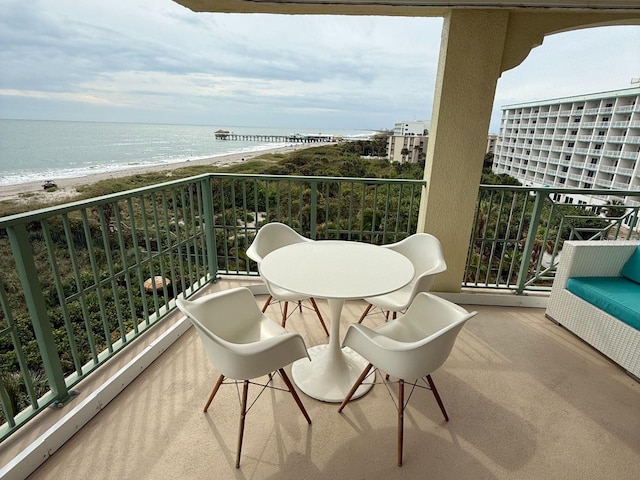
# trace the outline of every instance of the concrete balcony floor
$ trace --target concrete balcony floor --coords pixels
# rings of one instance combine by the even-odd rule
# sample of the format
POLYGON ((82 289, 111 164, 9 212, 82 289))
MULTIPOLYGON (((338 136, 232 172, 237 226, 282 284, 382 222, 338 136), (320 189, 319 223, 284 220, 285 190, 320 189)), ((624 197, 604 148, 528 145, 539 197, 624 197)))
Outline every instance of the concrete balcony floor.
MULTIPOLYGON (((240 404, 234 386, 222 386, 207 414, 201 411, 217 377, 192 327, 146 369, 129 386, 33 473, 28 479, 228 479, 424 478, 443 479, 637 479, 640 471, 640 384, 578 338, 545 318, 543 309, 503 307, 469 306, 480 313, 464 327, 446 364, 433 375, 451 420, 445 422, 430 391, 415 391, 405 415, 404 466, 396 466, 397 423, 394 403, 383 385, 376 385, 370 393, 348 405, 342 414, 337 413, 338 405, 320 402, 300 394, 314 425, 308 426, 288 393, 265 390, 248 414, 240 469, 234 468, 240 404)), ((286 328, 300 332, 309 346, 327 341, 313 311, 292 314, 286 328)), ((343 314, 344 321, 356 321, 366 304, 362 301, 347 302, 343 314)), ((216 290, 238 286, 238 281, 223 280, 211 288, 216 290)), ((275 305, 266 313, 278 320, 280 311, 275 305)), ((328 322, 327 302, 319 300, 319 306, 328 322)), ((385 320, 379 315, 366 321, 371 325, 385 320)), ((260 306, 266 297, 257 296, 260 306)))

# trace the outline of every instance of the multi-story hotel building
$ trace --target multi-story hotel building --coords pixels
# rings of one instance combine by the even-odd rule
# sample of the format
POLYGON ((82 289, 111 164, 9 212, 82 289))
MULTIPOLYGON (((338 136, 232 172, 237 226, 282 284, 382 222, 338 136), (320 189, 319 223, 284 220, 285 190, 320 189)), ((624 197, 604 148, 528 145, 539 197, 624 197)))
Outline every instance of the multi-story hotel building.
MULTIPOLYGON (((620 90, 504 106, 502 110, 501 127, 494 154, 493 169, 495 173, 505 173, 518 179, 526 186, 596 189, 620 189, 640 191, 640 87, 620 90)), ((567 195, 562 201, 573 203, 603 204, 610 200, 625 200, 616 196, 567 195)), ((627 205, 637 205, 640 196, 625 199, 627 205)))

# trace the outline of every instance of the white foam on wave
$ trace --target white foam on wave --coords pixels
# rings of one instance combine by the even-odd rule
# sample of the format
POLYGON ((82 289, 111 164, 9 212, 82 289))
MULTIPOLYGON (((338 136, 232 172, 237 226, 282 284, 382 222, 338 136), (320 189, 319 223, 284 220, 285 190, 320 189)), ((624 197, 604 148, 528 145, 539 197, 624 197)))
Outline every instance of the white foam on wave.
POLYGON ((25 173, 0 175, 0 187, 5 186, 16 185, 34 182, 41 182, 49 180, 76 178, 80 178, 95 174, 109 173, 144 168, 151 168, 156 165, 163 165, 183 163, 190 161, 197 161, 211 158, 211 159, 240 154, 247 153, 247 154, 297 145, 292 143, 272 143, 268 144, 231 149, 221 153, 214 153, 207 155, 194 155, 166 158, 161 158, 151 161, 138 161, 125 163, 107 164, 101 164, 78 168, 59 169, 25 173))

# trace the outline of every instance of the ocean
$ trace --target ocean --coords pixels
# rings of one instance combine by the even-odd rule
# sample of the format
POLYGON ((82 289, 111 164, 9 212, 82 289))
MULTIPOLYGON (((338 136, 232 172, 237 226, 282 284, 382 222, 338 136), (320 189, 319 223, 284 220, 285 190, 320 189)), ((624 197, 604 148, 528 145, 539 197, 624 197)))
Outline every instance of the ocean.
POLYGON ((303 135, 321 134, 341 136, 348 139, 367 139, 376 132, 361 130, 339 130, 317 131, 251 127, 177 125, 26 120, 0 119, 0 187, 38 181, 80 177, 92 174, 117 171, 161 164, 167 164, 220 156, 234 153, 255 152, 290 145, 286 143, 247 141, 216 140, 213 132, 222 129, 238 134, 303 135))

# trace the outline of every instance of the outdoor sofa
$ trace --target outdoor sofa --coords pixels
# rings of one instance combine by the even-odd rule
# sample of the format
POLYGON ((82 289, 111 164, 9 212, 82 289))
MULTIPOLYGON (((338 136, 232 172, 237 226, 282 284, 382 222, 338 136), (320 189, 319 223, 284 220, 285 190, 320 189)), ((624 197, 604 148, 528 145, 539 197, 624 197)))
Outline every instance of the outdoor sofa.
POLYGON ((640 382, 640 241, 569 241, 565 241, 545 315, 555 322, 565 327, 625 369, 632 376, 640 382))

